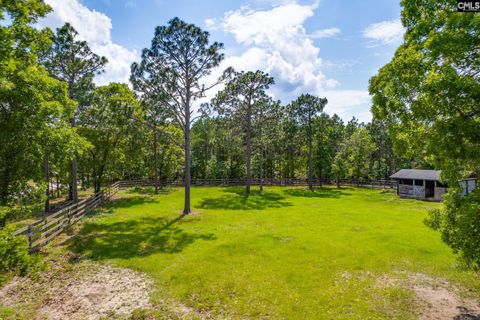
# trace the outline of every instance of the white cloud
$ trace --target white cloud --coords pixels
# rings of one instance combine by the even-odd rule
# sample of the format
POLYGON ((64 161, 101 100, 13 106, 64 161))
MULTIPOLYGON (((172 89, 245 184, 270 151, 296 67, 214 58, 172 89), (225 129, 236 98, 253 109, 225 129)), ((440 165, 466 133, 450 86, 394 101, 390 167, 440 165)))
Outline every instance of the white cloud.
POLYGON ((371 101, 368 91, 364 90, 330 90, 324 92, 324 96, 329 100, 325 111, 329 113, 336 113, 344 120, 349 120, 353 115, 361 121, 371 121, 371 115, 370 111, 371 101))
POLYGON ((265 44, 265 42, 271 42, 271 38, 276 36, 281 32, 291 32, 298 28, 302 28, 298 32, 305 31, 302 25, 307 18, 312 17, 318 4, 308 5, 300 5, 296 3, 292 3, 278 6, 266 11, 257 11, 251 10, 247 7, 243 7, 239 10, 226 12, 222 24, 224 30, 233 34, 238 42, 246 45, 253 44, 265 44))
POLYGON ((47 17, 39 21, 39 25, 43 27, 49 27, 53 29, 60 27, 68 21, 79 33, 79 38, 88 42, 93 52, 100 55, 107 57, 109 62, 105 69, 105 73, 95 78, 95 82, 100 85, 106 84, 110 82, 128 82, 131 63, 137 59, 137 52, 134 50, 130 50, 118 44, 114 43, 111 37, 111 32, 112 26, 111 19, 103 13, 90 9, 81 4, 78 0, 46 0, 53 10, 47 17))
POLYGON ((283 5, 287 4, 296 3, 296 1, 294 0, 256 0, 254 1, 260 4, 268 4, 274 6, 283 5))
POLYGON ((330 38, 335 36, 341 33, 341 30, 338 28, 326 28, 328 29, 324 29, 318 30, 314 32, 310 35, 310 37, 315 38, 330 38))
POLYGON ((239 56, 229 56, 221 63, 225 66, 234 66, 237 71, 254 71, 258 69, 263 70, 268 69, 268 64, 269 54, 265 50, 256 47, 252 47, 239 56))
MULTIPOLYGON (((216 82, 226 68, 233 66, 236 71, 247 71, 266 70, 268 56, 266 52, 259 48, 254 47, 247 50, 241 55, 237 56, 233 55, 227 55, 218 68, 214 69, 211 74, 201 81, 207 87, 216 82)), ((215 97, 216 93, 224 88, 224 84, 223 82, 205 93, 206 96, 196 102, 196 106, 198 106, 202 103, 208 103, 211 99, 215 97)))
POLYGON ((280 83, 286 83, 293 86, 302 88, 307 92, 319 93, 325 88, 334 88, 338 82, 333 79, 328 79, 322 72, 322 61, 319 55, 319 48, 315 47, 313 42, 307 34, 303 24, 305 20, 313 16, 318 4, 308 5, 302 5, 295 3, 288 3, 283 5, 276 6, 269 10, 257 11, 244 7, 238 10, 226 12, 222 20, 214 25, 209 22, 210 26, 219 27, 234 36, 236 41, 245 49, 244 53, 227 59, 222 63, 222 67, 232 66, 238 70, 252 70, 261 69, 272 75, 280 83))
MULTIPOLYGON (((274 77, 277 85, 271 87, 269 93, 276 99, 280 99, 284 103, 288 103, 303 93, 309 93, 328 98, 327 112, 336 113, 345 120, 351 118, 353 114, 365 121, 369 121, 369 110, 370 98, 367 91, 357 90, 339 90, 337 81, 326 76, 323 71, 328 67, 320 56, 320 50, 312 41, 313 35, 320 37, 333 36, 340 33, 340 29, 332 28, 318 31, 309 35, 304 26, 304 21, 313 16, 318 3, 311 5, 301 5, 293 1, 288 1, 283 4, 278 4, 269 10, 253 10, 247 7, 243 7, 238 10, 226 12, 223 19, 208 19, 205 23, 211 29, 220 29, 233 35, 243 52, 239 54, 227 56, 218 69, 209 77, 210 82, 219 75, 220 71, 231 65, 237 70, 252 71, 259 69, 267 72, 274 77)), ((209 97, 213 96, 214 92, 210 92, 209 97)))
POLYGON ((395 19, 397 20, 384 21, 377 23, 372 24, 367 27, 363 32, 363 36, 374 41, 378 43, 385 44, 389 44, 396 43, 401 41, 404 33, 404 29, 400 20, 401 19, 395 19))
POLYGON ((205 20, 205 25, 208 30, 216 30, 218 29, 217 24, 217 23, 216 19, 215 19, 210 18, 205 20))

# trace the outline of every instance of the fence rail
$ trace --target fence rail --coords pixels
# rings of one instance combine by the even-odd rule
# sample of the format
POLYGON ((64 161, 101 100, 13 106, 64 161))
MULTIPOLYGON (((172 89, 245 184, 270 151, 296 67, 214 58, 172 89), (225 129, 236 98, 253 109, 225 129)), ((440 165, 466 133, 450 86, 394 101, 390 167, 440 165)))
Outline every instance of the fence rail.
POLYGON ((99 206, 109 199, 119 190, 119 182, 116 182, 103 190, 89 197, 64 207, 54 213, 47 216, 14 232, 14 236, 24 235, 28 238, 29 253, 33 252, 37 250, 48 243, 65 230, 68 226, 72 225, 82 218, 86 214, 99 206))
MULTIPOLYGON (((14 236, 24 235, 28 238, 29 253, 34 252, 51 241, 68 227, 80 220, 84 215, 101 205, 108 200, 121 189, 135 187, 154 186, 154 179, 138 179, 136 180, 127 180, 117 181, 99 192, 75 203, 64 206, 49 215, 44 215, 41 219, 14 232, 14 236)), ((213 179, 195 180, 195 179, 191 181, 191 186, 242 186, 246 184, 246 179, 213 179)), ((392 188, 396 186, 396 182, 387 180, 367 181, 369 182, 350 180, 339 180, 338 185, 346 185, 379 188, 392 188)), ((262 184, 266 186, 308 186, 308 179, 295 179, 263 179, 262 184)), ((183 180, 162 180, 161 186, 183 186, 183 180)), ((324 180, 314 179, 315 186, 329 184, 337 184, 337 180, 324 180)), ((260 184, 260 179, 251 179, 251 185, 255 186, 260 184)))
MULTIPOLYGON (((191 186, 244 186, 246 183, 246 179, 191 179, 191 186)), ((362 181, 347 179, 339 179, 339 185, 360 186, 376 188, 393 188, 396 186, 396 182, 391 180, 380 180, 362 181)), ((261 180, 264 186, 308 186, 308 179, 292 178, 284 178, 278 179, 266 178, 261 180)), ((119 181, 121 188, 125 188, 143 186, 154 186, 154 179, 134 179, 132 180, 119 181)), ((162 179, 161 182, 159 179, 159 186, 183 186, 184 184, 183 180, 170 179, 166 180, 162 179)), ((328 179, 314 179, 312 183, 316 186, 327 185, 336 185, 338 180, 328 179)), ((260 185, 260 179, 251 179, 251 185, 256 186, 260 185)))

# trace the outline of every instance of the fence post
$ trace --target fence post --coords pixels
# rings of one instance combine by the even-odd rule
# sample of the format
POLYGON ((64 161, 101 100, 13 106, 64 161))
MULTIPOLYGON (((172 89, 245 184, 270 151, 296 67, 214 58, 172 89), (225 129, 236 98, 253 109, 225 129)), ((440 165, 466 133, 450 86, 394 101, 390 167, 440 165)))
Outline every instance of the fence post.
POLYGON ((68 208, 67 212, 66 210, 67 219, 67 223, 70 227, 71 223, 71 220, 72 212, 70 208, 68 208))
POLYGON ((31 225, 29 225, 28 228, 27 233, 28 231, 28 244, 30 250, 31 248, 31 225))

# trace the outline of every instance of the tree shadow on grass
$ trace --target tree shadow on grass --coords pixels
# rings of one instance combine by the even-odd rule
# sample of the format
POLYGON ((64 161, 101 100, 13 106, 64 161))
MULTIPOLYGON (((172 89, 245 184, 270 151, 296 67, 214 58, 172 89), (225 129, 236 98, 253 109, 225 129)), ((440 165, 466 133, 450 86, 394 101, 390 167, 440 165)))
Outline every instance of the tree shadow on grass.
MULTIPOLYGON (((130 194, 145 195, 155 195, 155 188, 153 187, 134 187, 127 190, 126 193, 130 194)), ((172 188, 159 188, 158 191, 158 195, 167 195, 171 193, 172 192, 172 188)))
POLYGON ((128 208, 137 206, 142 205, 146 203, 154 203, 158 201, 152 197, 144 196, 131 196, 131 197, 111 199, 105 206, 96 209, 88 214, 89 217, 97 217, 106 215, 113 214, 116 209, 123 208, 128 208))
POLYGON ((345 188, 336 189, 328 188, 318 188, 311 191, 309 189, 301 188, 293 188, 284 190, 284 193, 290 196, 297 197, 320 198, 338 198, 351 195, 349 192, 345 192, 345 188))
POLYGON ((99 260, 119 258, 126 259, 136 257, 145 256, 157 253, 171 254, 180 252, 195 241, 200 240, 216 240, 215 235, 208 233, 204 234, 198 233, 190 233, 185 231, 179 226, 185 216, 181 215, 172 220, 168 220, 162 217, 158 218, 148 217, 132 220, 114 222, 114 223, 89 222, 85 223, 79 234, 75 237, 67 244, 67 248, 75 253, 85 255, 90 258, 95 260, 99 260))
POLYGON ((257 190, 252 190, 250 195, 245 195, 245 189, 241 187, 228 187, 223 189, 224 195, 219 197, 202 199, 198 206, 199 208, 206 209, 215 209, 238 210, 261 210, 269 208, 277 208, 289 206, 293 206, 290 202, 284 201, 285 197, 278 193, 266 191, 260 192, 257 190))
POLYGON ((106 208, 110 208, 114 209, 121 208, 127 208, 145 204, 148 203, 154 203, 158 202, 158 200, 148 196, 129 196, 131 197, 120 198, 111 200, 107 205, 106 208))

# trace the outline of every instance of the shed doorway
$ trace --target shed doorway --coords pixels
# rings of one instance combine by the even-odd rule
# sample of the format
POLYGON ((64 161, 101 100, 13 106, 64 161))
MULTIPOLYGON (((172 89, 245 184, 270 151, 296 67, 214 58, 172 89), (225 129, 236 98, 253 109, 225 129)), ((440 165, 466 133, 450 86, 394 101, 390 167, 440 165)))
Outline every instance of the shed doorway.
POLYGON ((435 181, 425 181, 425 197, 428 198, 434 198, 435 194, 435 181))

